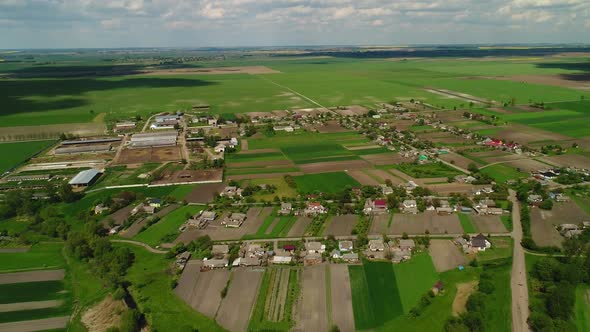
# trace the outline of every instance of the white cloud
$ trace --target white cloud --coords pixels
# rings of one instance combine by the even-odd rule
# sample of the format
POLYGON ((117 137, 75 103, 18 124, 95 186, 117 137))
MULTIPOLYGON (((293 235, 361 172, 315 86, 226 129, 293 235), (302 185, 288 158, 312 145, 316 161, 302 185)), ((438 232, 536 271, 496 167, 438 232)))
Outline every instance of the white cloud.
POLYGON ((202 16, 212 19, 218 19, 223 18, 226 12, 224 8, 218 7, 214 7, 212 3, 208 3, 202 8, 201 12, 202 16))

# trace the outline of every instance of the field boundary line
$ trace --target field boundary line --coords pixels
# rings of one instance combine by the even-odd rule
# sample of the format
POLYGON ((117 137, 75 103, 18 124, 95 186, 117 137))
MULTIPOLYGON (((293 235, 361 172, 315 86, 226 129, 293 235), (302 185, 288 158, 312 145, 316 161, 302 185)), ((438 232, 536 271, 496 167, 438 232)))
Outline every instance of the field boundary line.
POLYGON ((330 265, 332 264, 326 264, 326 272, 325 276, 326 290, 326 302, 328 318, 328 326, 330 329, 333 325, 333 308, 332 304, 331 283, 331 272, 330 265))
POLYGON ((297 95, 318 106, 323 109, 333 112, 329 109, 316 101, 300 93, 295 90, 288 87, 275 82, 265 77, 260 76, 256 76, 271 83, 277 86, 287 90, 297 95))

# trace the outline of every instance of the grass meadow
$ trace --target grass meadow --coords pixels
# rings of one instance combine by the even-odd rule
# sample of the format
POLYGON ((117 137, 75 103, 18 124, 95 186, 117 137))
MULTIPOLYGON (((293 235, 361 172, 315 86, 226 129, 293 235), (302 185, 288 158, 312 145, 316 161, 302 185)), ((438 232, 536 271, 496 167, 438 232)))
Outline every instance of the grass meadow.
POLYGON ((0 155, 3 155, 0 159, 0 174, 16 166, 54 143, 54 141, 30 141, 28 142, 0 143, 0 155))
POLYGON ((463 228, 464 232, 468 234, 476 233, 476 229, 473 223, 469 214, 459 213, 458 215, 460 223, 463 228))
POLYGON ((496 164, 479 170, 481 173, 486 174, 493 178, 496 182, 500 183, 504 183, 511 179, 524 178, 529 177, 527 173, 517 171, 516 169, 506 165, 502 164, 496 164))
POLYGON ((54 268, 62 268, 65 264, 65 262, 61 252, 63 245, 62 243, 40 243, 32 246, 28 252, 22 253, 0 253, 0 273, 13 272, 31 270, 36 270, 54 268))
POLYGON ((312 193, 316 191, 328 193, 336 193, 342 191, 348 186, 354 187, 360 185, 357 181, 344 172, 333 172, 329 173, 311 174, 293 177, 297 186, 298 191, 305 193, 312 193))
POLYGON ((439 276, 434 267, 432 259, 428 253, 421 253, 414 255, 409 261, 399 264, 393 266, 401 301, 405 314, 407 314, 418 302, 422 296, 426 294, 439 279, 439 276))
POLYGON ((179 233, 178 229, 187 219, 187 215, 193 215, 203 210, 203 206, 198 206, 186 205, 188 206, 183 206, 173 211, 157 222, 135 236, 134 239, 145 243, 151 246, 156 246, 162 243, 164 239, 168 241, 167 237, 172 236, 176 237, 179 233))
POLYGON ((575 311, 575 321, 578 331, 590 331, 590 286, 586 285, 579 285, 576 290, 575 311))

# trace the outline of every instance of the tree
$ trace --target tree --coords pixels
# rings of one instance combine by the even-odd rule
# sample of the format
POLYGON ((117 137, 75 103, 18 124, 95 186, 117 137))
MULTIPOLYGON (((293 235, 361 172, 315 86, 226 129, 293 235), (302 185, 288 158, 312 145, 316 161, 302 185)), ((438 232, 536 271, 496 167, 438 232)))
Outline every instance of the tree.
POLYGON ((573 308, 575 301, 574 289, 572 285, 566 283, 562 283, 558 285, 548 297, 546 303, 547 311, 552 318, 557 319, 569 320, 573 313, 573 308))
POLYGON ((468 166, 468 170, 472 173, 476 173, 480 170, 479 169, 475 163, 469 163, 468 166))
POLYGON ((544 199, 539 206, 539 208, 546 210, 551 210, 553 207, 553 201, 549 199, 544 199))

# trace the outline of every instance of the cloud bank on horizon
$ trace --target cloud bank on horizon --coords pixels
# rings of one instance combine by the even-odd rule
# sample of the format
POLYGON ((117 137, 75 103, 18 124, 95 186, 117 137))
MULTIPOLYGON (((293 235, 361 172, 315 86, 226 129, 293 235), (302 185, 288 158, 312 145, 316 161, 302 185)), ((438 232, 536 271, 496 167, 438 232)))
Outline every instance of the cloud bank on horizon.
POLYGON ((6 0, 0 0, 0 48, 26 48, 168 46, 202 47, 207 46, 364 45, 432 44, 461 43, 590 43, 590 1, 586 0, 323 0, 6 0))

